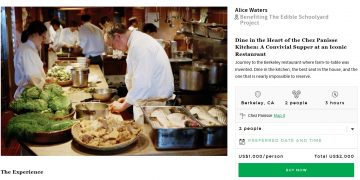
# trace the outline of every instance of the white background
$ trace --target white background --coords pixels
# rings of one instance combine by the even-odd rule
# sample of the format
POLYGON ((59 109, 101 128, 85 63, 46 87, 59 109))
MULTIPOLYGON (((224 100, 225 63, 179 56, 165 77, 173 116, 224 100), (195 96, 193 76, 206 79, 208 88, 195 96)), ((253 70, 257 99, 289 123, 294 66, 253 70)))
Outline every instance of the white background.
MULTIPOLYGON (((228 61, 229 66, 228 83, 229 114, 228 137, 228 156, 214 157, 161 157, 157 156, 153 157, 126 156, 112 157, 0 157, 0 169, 13 170, 45 170, 44 175, 40 176, 33 175, 11 176, 0 175, 0 179, 47 179, 114 179, 154 179, 161 180, 169 179, 176 180, 193 179, 224 180, 237 179, 237 162, 235 150, 236 139, 235 134, 235 87, 248 86, 359 86, 359 73, 353 73, 337 77, 319 75, 309 80, 278 80, 274 81, 233 79, 234 75, 232 64, 235 44, 233 39, 240 36, 244 37, 255 35, 265 37, 282 36, 286 34, 292 37, 308 35, 314 36, 327 34, 342 40, 350 47, 347 54, 341 54, 341 58, 349 59, 353 65, 358 67, 360 59, 358 53, 360 48, 359 43, 359 18, 358 4, 356 0, 343 1, 317 0, 300 0, 296 1, 280 0, 234 0, 230 1, 208 0, 161 0, 156 1, 140 0, 124 1, 120 0, 112 1, 100 0, 92 1, 64 0, 60 1, 28 0, 6 1, 2 0, 1 6, 61 6, 65 5, 76 6, 150 6, 228 6, 228 61), (233 21, 235 7, 250 8, 265 8, 274 13, 308 13, 329 14, 331 19, 325 23, 310 23, 306 24, 290 22, 289 23, 267 24, 250 27, 240 26, 233 21)), ((294 54, 286 54, 290 58, 296 58, 294 54)), ((311 53, 306 56, 312 57, 311 53)))

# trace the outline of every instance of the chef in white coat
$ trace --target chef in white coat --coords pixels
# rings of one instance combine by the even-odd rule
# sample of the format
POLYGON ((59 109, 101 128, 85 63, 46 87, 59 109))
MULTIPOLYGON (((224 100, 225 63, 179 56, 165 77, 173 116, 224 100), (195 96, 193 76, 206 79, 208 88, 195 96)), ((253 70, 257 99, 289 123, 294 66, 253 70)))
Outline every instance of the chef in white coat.
POLYGON ((101 56, 105 51, 105 45, 103 31, 98 27, 91 23, 91 16, 85 14, 81 16, 81 20, 82 24, 79 28, 79 36, 80 44, 79 44, 82 49, 83 54, 88 58, 90 59, 90 63, 92 64, 96 64, 100 66, 100 69, 102 69, 103 61, 101 56))
POLYGON ((129 23, 128 31, 129 29, 129 31, 138 30, 138 22, 137 17, 132 17, 128 19, 129 23))
MULTIPOLYGON (((60 36, 63 29, 59 20, 55 19, 53 19, 50 21, 50 25, 51 25, 48 29, 50 35, 50 39, 51 43, 49 44, 48 53, 48 69, 52 68, 58 58, 56 53, 61 51, 61 47, 62 47, 59 40, 60 40, 60 36)), ((46 39, 45 42, 46 43, 48 39, 46 39)), ((46 24, 45 25, 46 27, 46 24)))
MULTIPOLYGON (((46 58, 47 56, 47 61, 48 69, 52 68, 53 65, 57 59, 57 55, 56 52, 49 48, 54 44, 54 41, 57 34, 57 30, 56 32, 51 24, 51 21, 47 21, 43 24, 47 27, 46 38, 44 43, 45 53, 46 58)), ((62 29, 61 23, 60 25, 60 29, 62 29)), ((58 18, 53 18, 56 19, 58 18)))
MULTIPOLYGON (((47 21, 43 24, 47 27, 46 38, 46 39, 44 43, 47 44, 52 44, 54 41, 56 34, 56 32, 51 24, 51 20, 49 21, 47 21)), ((62 29, 63 28, 60 24, 60 28, 62 29)))
MULTIPOLYGON (((114 27, 109 30, 107 36, 107 44, 112 45, 113 49, 129 52, 126 59, 127 65, 127 72, 125 79, 128 92, 126 96, 111 104, 110 108, 112 112, 120 113, 132 105, 134 105, 139 101, 150 99, 167 99, 173 95, 174 87, 174 80, 170 62, 166 53, 160 44, 152 37, 140 31, 131 31, 121 24, 115 24, 114 27)), ((134 116, 139 109, 134 106, 134 116)))
POLYGON ((51 25, 55 31, 56 33, 52 44, 49 49, 50 51, 54 51, 56 52, 60 51, 60 50, 62 46, 61 42, 60 41, 60 36, 63 29, 61 26, 60 21, 56 19, 52 19, 54 20, 51 20, 51 25))
POLYGON ((18 86, 14 95, 14 98, 18 98, 27 85, 32 85, 36 86, 42 88, 46 80, 46 76, 43 67, 43 63, 40 58, 39 53, 40 48, 42 44, 46 38, 46 34, 47 28, 42 22, 38 21, 34 21, 29 24, 27 29, 22 32, 21 39, 22 43, 19 47, 15 53, 14 59, 15 77, 15 84, 18 86))
POLYGON ((61 31, 61 35, 60 36, 59 41, 62 47, 74 47, 79 45, 79 40, 78 25, 76 21, 71 21, 69 27, 65 28, 61 31))

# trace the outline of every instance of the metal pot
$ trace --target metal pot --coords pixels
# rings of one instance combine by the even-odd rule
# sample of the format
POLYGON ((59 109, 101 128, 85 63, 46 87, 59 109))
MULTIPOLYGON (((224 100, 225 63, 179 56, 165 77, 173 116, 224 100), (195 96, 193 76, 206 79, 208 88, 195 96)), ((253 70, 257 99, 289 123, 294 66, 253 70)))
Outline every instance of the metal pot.
POLYGON ((180 89, 184 90, 195 91, 199 91, 203 89, 207 84, 208 78, 208 70, 204 68, 197 67, 186 65, 185 66, 181 66, 179 71, 180 89))
POLYGON ((215 85, 220 84, 226 82, 226 63, 221 61, 212 61, 210 62, 209 75, 209 79, 208 83, 212 85, 215 85))
POLYGON ((200 60, 198 61, 193 61, 193 66, 203 68, 205 68, 209 70, 208 78, 208 83, 211 85, 217 85, 226 82, 226 61, 220 60, 200 60))
POLYGON ((90 120, 94 120, 100 117, 108 117, 109 112, 107 104, 98 102, 87 102, 83 103, 80 103, 75 106, 76 112, 76 119, 83 118, 89 118, 90 120))
POLYGON ((71 71, 72 75, 73 85, 71 86, 76 87, 86 87, 88 86, 88 82, 89 70, 88 68, 78 67, 74 67, 71 71))
POLYGON ((105 88, 101 89, 95 89, 93 93, 92 92, 92 97, 96 100, 101 100, 99 101, 105 102, 109 101, 117 92, 117 90, 116 89, 108 88, 105 88))

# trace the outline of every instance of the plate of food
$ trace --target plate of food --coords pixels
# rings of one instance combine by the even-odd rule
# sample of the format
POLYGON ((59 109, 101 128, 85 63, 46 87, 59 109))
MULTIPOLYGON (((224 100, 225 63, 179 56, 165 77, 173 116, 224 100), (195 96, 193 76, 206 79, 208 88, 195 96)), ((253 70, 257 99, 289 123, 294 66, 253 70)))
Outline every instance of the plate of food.
POLYGON ((123 121, 113 118, 104 118, 100 117, 95 120, 82 119, 77 123, 72 126, 71 132, 75 141, 79 144, 87 148, 100 151, 107 151, 121 149, 127 147, 135 142, 139 137, 142 131, 140 126, 133 121, 123 121))
POLYGON ((67 86, 72 85, 72 78, 70 70, 71 69, 64 66, 55 66, 48 70, 47 76, 50 78, 56 78, 57 81, 55 82, 61 86, 67 86))

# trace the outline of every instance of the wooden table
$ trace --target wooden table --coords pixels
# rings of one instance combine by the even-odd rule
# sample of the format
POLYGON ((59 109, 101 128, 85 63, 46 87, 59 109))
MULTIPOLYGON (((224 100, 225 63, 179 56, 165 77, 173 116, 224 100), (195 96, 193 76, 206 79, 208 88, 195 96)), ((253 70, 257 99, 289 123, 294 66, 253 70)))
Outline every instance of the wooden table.
MULTIPOLYGON (((81 146, 76 141, 72 140, 63 143, 48 145, 41 145, 24 142, 19 142, 22 146, 22 154, 25 155, 53 156, 70 156, 93 155, 143 155, 147 156, 156 155, 170 155, 174 156, 178 155, 185 156, 193 155, 196 156, 208 156, 223 155, 227 155, 227 148, 203 148, 187 150, 156 150, 152 141, 150 138, 151 128, 148 124, 144 124, 142 133, 136 142, 126 148, 112 151, 101 151, 91 150, 81 146)), ((70 87, 65 87, 64 89, 68 94, 73 103, 74 106, 82 100, 86 99, 91 97, 91 95, 82 91, 73 92, 69 92, 70 87)), ((107 88, 108 86, 106 82, 103 74, 98 65, 89 65, 90 75, 97 75, 101 82, 97 84, 96 88, 107 88)), ((115 115, 111 115, 121 119, 123 117, 115 115)))

